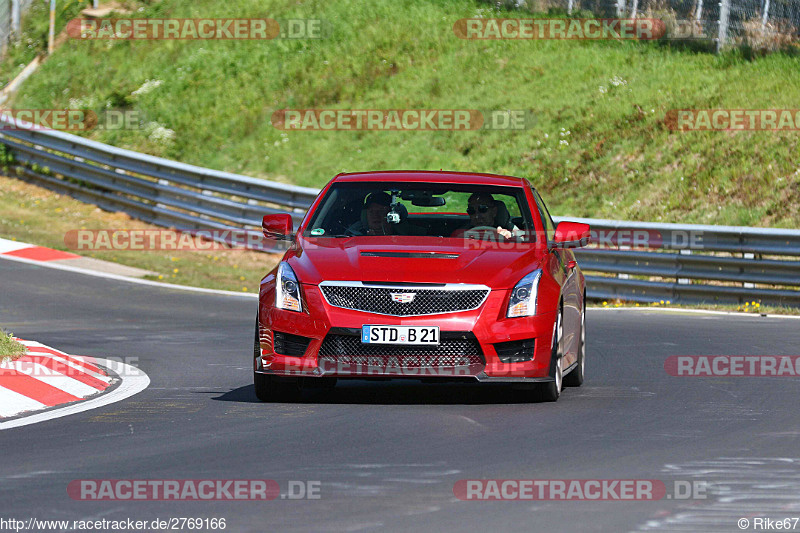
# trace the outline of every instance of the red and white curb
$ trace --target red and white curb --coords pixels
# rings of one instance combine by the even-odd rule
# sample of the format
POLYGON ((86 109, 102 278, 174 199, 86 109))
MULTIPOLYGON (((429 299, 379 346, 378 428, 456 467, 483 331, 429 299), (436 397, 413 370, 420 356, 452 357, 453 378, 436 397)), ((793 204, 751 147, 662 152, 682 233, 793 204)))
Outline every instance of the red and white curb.
POLYGON ((0 430, 16 427, 61 417, 95 408, 122 400, 144 390, 151 382, 144 372, 124 363, 91 357, 70 355, 37 342, 15 339, 27 347, 28 353, 20 359, 0 362, 0 430))
POLYGON ((74 254, 31 244, 24 243, 0 238, 0 254, 12 258, 26 259, 31 261, 44 262, 74 259, 80 258, 81 256, 74 254))

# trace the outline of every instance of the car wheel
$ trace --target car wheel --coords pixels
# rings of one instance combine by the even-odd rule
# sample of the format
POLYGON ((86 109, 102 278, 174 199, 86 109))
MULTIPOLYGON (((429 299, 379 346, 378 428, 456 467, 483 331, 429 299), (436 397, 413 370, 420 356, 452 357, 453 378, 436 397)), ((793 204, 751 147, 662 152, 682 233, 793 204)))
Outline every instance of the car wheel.
POLYGON ((556 402, 560 396, 563 384, 563 360, 561 350, 563 334, 562 309, 559 310, 555 327, 553 346, 551 353, 551 369, 550 374, 553 379, 553 381, 538 385, 538 400, 544 402, 556 402))
POLYGON ((285 381, 279 377, 273 375, 254 372, 254 385, 256 397, 263 402, 285 402, 294 401, 300 398, 301 392, 299 385, 296 381, 285 381))
POLYGON ((272 376, 255 372, 254 373, 254 382, 255 394, 260 401, 266 402, 273 401, 276 396, 275 386, 272 380, 272 376))
POLYGON ((584 381, 585 357, 586 348, 585 347, 585 298, 584 300, 584 306, 581 317, 581 326, 577 365, 568 375, 564 377, 564 386, 571 387, 580 387, 584 381))

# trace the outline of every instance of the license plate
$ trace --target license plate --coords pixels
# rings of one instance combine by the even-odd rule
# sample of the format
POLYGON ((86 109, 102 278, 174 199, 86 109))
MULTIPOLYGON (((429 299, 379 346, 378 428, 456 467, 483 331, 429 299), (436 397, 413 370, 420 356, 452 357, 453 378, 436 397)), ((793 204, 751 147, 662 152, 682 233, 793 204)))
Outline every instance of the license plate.
POLYGON ((367 325, 362 325, 362 331, 361 342, 365 344, 394 344, 417 345, 439 345, 439 327, 403 326, 367 325))

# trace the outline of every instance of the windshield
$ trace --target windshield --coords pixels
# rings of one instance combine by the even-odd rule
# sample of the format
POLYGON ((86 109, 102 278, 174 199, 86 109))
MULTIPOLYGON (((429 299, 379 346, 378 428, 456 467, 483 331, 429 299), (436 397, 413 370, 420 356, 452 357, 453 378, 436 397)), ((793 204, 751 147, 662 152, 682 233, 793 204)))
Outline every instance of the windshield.
POLYGON ((489 240, 495 239, 531 242, 535 241, 535 230, 522 188, 454 184, 363 182, 353 183, 344 182, 333 184, 315 211, 303 236, 322 238, 368 237, 392 235, 489 240))

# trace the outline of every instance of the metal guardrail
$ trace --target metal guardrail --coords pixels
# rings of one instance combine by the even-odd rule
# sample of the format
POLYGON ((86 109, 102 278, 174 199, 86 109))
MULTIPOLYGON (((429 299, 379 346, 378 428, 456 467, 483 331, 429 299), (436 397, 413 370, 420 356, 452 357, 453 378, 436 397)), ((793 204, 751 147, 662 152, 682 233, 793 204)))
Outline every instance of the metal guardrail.
POLYGON ((32 181, 47 185, 112 210, 122 210, 151 223, 188 229, 260 227, 263 214, 289 211, 298 223, 318 193, 317 189, 287 185, 199 167, 114 147, 58 131, 37 129, 7 116, 1 116, 0 142, 11 150, 23 176, 32 181))
POLYGON ((591 224, 595 245, 575 251, 582 269, 587 273, 588 296, 594 299, 640 302, 705 303, 738 304, 754 301, 769 305, 800 307, 800 279, 800 230, 703 225, 695 225, 570 218, 570 220, 591 224), (616 249, 608 246, 608 242, 620 244, 616 249), (607 246, 597 248, 596 243, 607 246))
MULTIPOLYGON (((124 211, 135 217, 158 225, 183 229, 227 229, 260 227, 263 214, 289 211, 298 224, 318 193, 317 189, 287 185, 199 167, 114 147, 58 131, 36 129, 3 115, 0 119, 0 142, 13 154, 17 176, 112 211, 124 211)), ((582 268, 587 274, 589 298, 638 302, 669 301, 676 303, 741 303, 753 300, 772 305, 800 306, 800 269, 800 230, 672 224, 569 218, 592 225, 594 240, 604 247, 590 247, 576 252, 582 268)))

